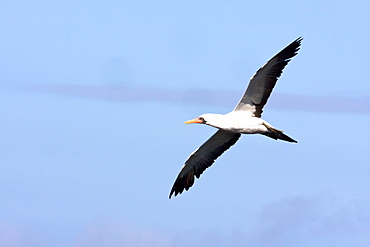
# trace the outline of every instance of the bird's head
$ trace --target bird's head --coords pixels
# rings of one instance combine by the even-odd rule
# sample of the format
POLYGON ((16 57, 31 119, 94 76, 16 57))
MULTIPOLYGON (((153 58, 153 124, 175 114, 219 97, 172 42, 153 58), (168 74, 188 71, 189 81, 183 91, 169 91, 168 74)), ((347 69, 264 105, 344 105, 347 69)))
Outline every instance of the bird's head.
POLYGON ((208 123, 213 121, 214 119, 218 119, 220 115, 221 114, 214 114, 206 113, 208 114, 204 114, 194 119, 186 121, 187 122, 183 122, 186 124, 197 123, 204 124, 208 124, 208 123))
POLYGON ((186 123, 184 124, 199 123, 204 124, 205 122, 205 121, 204 117, 200 116, 199 117, 189 120, 183 123, 186 123))

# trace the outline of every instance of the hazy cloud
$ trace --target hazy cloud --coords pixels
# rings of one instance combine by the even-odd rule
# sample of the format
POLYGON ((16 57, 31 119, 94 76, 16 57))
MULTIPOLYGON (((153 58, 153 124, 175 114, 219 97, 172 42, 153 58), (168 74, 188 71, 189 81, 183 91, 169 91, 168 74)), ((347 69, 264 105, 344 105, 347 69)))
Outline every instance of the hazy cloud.
POLYGON ((150 229, 145 229, 134 224, 108 218, 104 218, 96 221, 86 226, 78 236, 74 245, 74 246, 78 247, 114 247, 112 246, 127 247, 135 246, 139 247, 160 246, 169 246, 170 238, 163 233, 150 229))
POLYGON ((295 197, 285 198, 272 202, 264 207, 258 217, 258 221, 253 230, 248 232, 241 227, 229 232, 205 229, 198 231, 175 232, 171 231, 166 232, 150 229, 145 229, 136 225, 109 219, 98 220, 86 226, 77 239, 75 246, 79 247, 88 246, 137 246, 141 247, 154 246, 168 247, 173 246, 208 246, 221 247, 244 246, 262 247, 279 246, 299 246, 303 247, 318 246, 337 246, 341 247, 352 246, 370 246, 370 205, 360 201, 356 201, 348 203, 340 208, 332 198, 322 197, 311 197, 297 196, 295 197))
POLYGON ((300 197, 285 198, 267 205, 261 212, 259 223, 256 228, 256 232, 251 234, 245 241, 252 246, 258 246, 262 247, 267 246, 368 246, 370 242, 370 210, 369 205, 359 202, 352 202, 341 208, 337 208, 335 202, 322 197, 300 197))
MULTIPOLYGON (((146 102, 159 102, 185 104, 206 104, 233 108, 240 98, 242 93, 238 91, 196 90, 175 90, 156 88, 134 88, 115 86, 99 86, 77 85, 62 85, 40 84, 33 84, 26 87, 29 90, 42 92, 55 93, 69 96, 95 98, 99 99, 123 102, 131 102, 135 101, 146 102)), ((268 103, 268 107, 273 108, 294 111, 321 112, 330 113, 353 113, 370 114, 370 98, 366 97, 358 98, 326 96, 310 96, 274 93, 268 103)))
MULTIPOLYGON (((92 247, 97 246, 101 247, 110 246, 122 247, 131 246, 145 247, 154 246, 168 247, 173 246, 208 246, 221 247, 244 246, 262 247, 279 246, 299 246, 303 247, 318 246, 336 246, 340 247, 353 246, 370 246, 370 206, 368 202, 360 201, 351 201, 344 205, 338 203, 332 198, 321 196, 313 197, 295 196, 278 200, 270 203, 261 209, 256 225, 248 232, 241 225, 230 232, 226 232, 221 229, 215 230, 206 229, 181 232, 177 230, 167 229, 158 230, 153 226, 145 227, 134 222, 126 221, 121 219, 105 218, 98 219, 87 225, 73 235, 76 236, 70 246, 81 247, 87 246, 92 247)), ((15 247, 42 246, 52 246, 51 237, 37 231, 35 226, 0 221, 0 246, 15 247)))
POLYGON ((34 226, 29 225, 25 224, 10 223, 2 220, 0 220, 0 247, 35 247, 48 246, 48 241, 44 234, 37 231, 34 226))

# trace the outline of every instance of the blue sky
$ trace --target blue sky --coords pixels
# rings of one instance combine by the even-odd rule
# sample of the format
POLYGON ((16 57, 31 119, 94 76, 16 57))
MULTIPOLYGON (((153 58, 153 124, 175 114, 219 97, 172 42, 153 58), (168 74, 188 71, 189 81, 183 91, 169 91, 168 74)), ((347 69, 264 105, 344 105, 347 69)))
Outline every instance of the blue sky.
POLYGON ((369 153, 370 99, 369 67, 370 47, 370 3, 366 1, 313 1, 297 3, 293 1, 103 1, 0 1, 0 10, 0 135, 0 246, 20 247, 27 246, 319 246, 370 246, 370 157, 369 153), (209 168, 188 192, 169 200, 168 193, 187 156, 215 132, 210 126, 184 125, 185 121, 206 112, 225 113, 233 109, 244 91, 252 74, 270 58, 299 36, 304 38, 301 49, 286 68, 264 110, 263 118, 299 142, 294 144, 273 140, 260 135, 244 136, 209 168))

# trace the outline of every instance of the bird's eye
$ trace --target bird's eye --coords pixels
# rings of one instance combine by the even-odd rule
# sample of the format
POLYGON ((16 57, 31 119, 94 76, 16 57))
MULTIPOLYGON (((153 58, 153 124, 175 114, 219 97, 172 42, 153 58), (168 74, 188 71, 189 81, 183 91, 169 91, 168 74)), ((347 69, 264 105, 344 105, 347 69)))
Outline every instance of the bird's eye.
POLYGON ((205 121, 203 117, 199 117, 199 120, 203 122, 205 122, 205 121))

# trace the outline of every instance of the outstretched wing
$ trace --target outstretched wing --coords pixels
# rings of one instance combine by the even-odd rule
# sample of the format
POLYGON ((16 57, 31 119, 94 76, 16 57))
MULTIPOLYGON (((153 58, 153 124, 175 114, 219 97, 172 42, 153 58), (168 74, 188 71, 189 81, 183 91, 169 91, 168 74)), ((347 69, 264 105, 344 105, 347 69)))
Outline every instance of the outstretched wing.
POLYGON ((191 154, 185 163, 176 180, 172 188, 169 197, 170 199, 173 194, 177 195, 182 193, 184 189, 187 190, 194 184, 194 177, 195 175, 198 179, 203 172, 203 171, 213 164, 216 159, 229 148, 236 143, 240 136, 240 134, 236 133, 231 133, 223 130, 219 130, 201 146, 191 154))
POLYGON ((294 57, 297 53, 301 44, 302 38, 300 37, 294 41, 289 45, 272 58, 253 75, 247 88, 244 94, 234 111, 248 111, 252 112, 253 116, 257 117, 261 117, 262 109, 266 103, 275 85, 277 80, 281 75, 283 70, 290 60, 290 58, 294 57))

